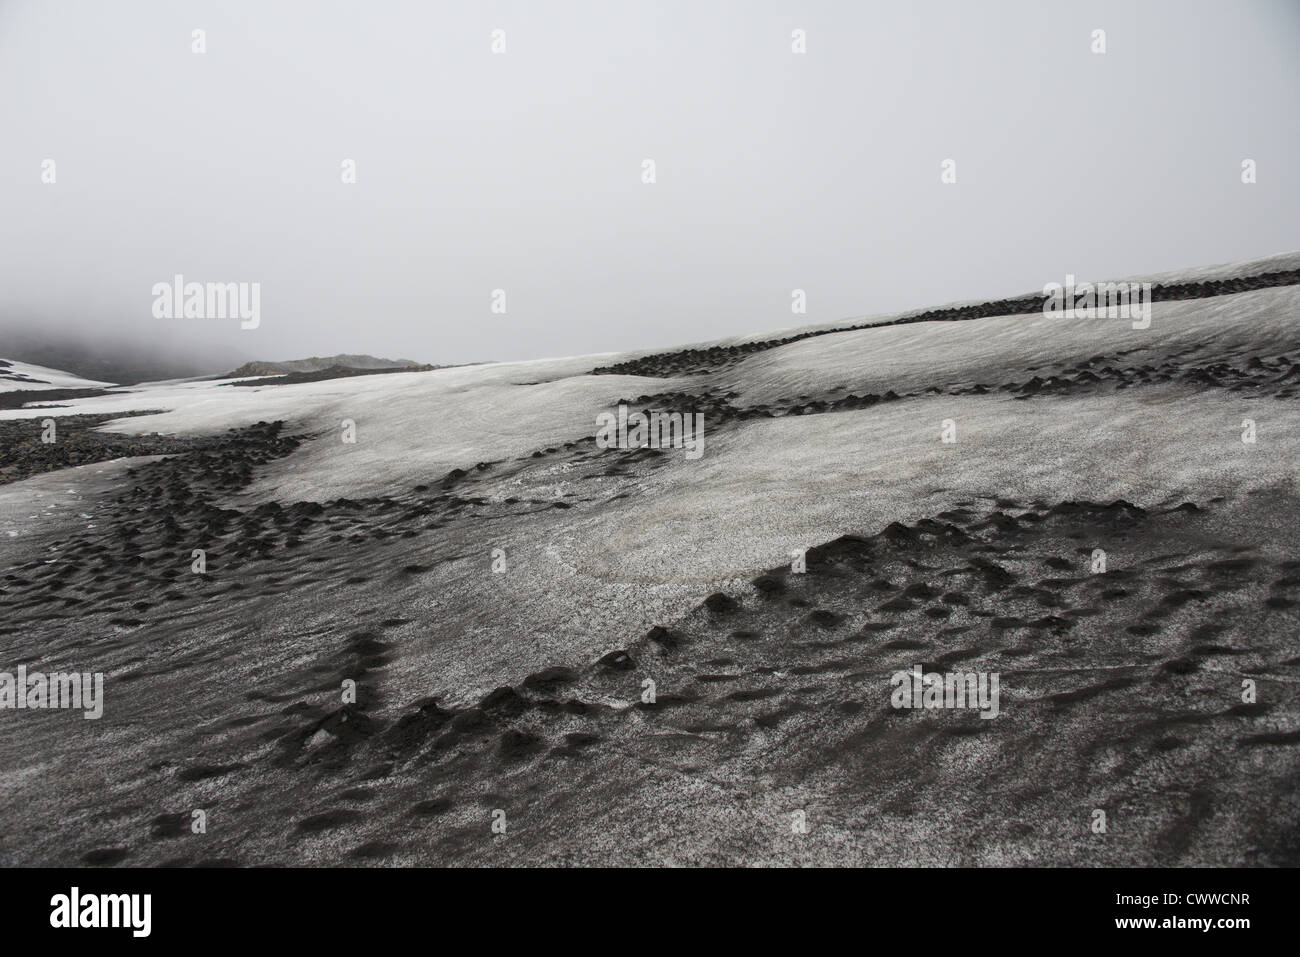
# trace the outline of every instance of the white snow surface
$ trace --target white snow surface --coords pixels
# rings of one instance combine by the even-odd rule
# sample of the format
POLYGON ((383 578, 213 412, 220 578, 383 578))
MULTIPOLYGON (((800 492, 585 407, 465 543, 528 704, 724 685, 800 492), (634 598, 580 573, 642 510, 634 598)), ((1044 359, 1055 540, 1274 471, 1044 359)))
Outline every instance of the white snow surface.
POLYGON ((10 364, 0 367, 0 392, 24 390, 78 389, 111 387, 112 383, 85 379, 63 371, 14 360, 5 360, 10 364))

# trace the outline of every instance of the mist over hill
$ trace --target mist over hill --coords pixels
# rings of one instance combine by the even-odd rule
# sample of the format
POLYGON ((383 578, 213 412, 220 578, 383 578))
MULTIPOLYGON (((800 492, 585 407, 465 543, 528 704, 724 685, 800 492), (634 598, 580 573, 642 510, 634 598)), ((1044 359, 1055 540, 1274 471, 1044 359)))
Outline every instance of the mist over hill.
POLYGON ((363 354, 340 354, 335 356, 276 361, 249 361, 224 376, 230 378, 298 373, 317 373, 335 368, 365 370, 398 369, 422 366, 422 363, 406 359, 391 360, 363 354))
POLYGON ((43 324, 29 326, 11 324, 0 327, 0 357, 68 372, 85 379, 124 385, 180 378, 219 374, 247 359, 236 350, 219 346, 207 346, 198 350, 192 343, 148 342, 137 339, 126 339, 43 324))

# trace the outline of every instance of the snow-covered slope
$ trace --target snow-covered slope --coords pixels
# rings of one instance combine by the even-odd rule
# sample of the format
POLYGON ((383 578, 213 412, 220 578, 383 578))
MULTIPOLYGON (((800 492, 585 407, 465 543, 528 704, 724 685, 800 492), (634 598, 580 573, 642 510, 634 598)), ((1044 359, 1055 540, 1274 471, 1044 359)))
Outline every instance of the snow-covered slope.
POLYGON ((111 383, 84 379, 62 371, 0 357, 0 392, 18 390, 87 389, 108 387, 111 383))
MULTIPOLYGON (((104 423, 114 435, 172 434, 197 443, 192 453, 127 471, 13 482, 0 497, 1 630, 11 658, 93 666, 116 676, 114 710, 94 735, 36 718, 23 741, 0 738, 0 814, 31 841, 0 846, 4 859, 65 861, 117 847, 136 863, 169 859, 333 863, 342 852, 393 862, 926 863, 1239 863, 1295 863, 1293 782, 1300 769, 1290 737, 1300 716, 1296 562, 1300 285, 1155 303, 1150 324, 1013 315, 845 331, 725 353, 690 375, 589 375, 633 356, 588 356, 252 388, 200 381, 145 384, 120 395, 68 400, 59 415, 165 410, 104 423), (959 715, 900 717, 888 707, 888 675, 921 659, 1003 673, 1008 690, 1002 719, 961 724, 959 715), (642 408, 704 413, 704 455, 595 447, 596 417, 622 399, 642 408), (170 842, 166 815, 219 796, 233 821, 195 848, 170 842), (84 804, 111 779, 122 815, 78 831, 38 826, 84 804), (1079 847, 1094 807, 1121 808, 1126 840, 1079 847), (509 842, 477 841, 487 812, 504 804, 521 826, 509 842), (789 809, 811 809, 816 836, 791 844, 789 809), (1268 707, 1238 709, 1243 675, 1262 683, 1268 707), (57 788, 32 753, 62 755, 57 788), (363 699, 339 708, 342 680, 357 680, 363 699), (39 514, 40 526, 9 538, 4 524, 39 514), (1202 829, 1205 806, 1235 810, 1202 829), (193 549, 204 550, 208 570, 192 574, 193 549), (646 678, 658 683, 658 702, 641 699, 646 678), (1103 575, 1091 564, 1099 547, 1112 565, 1103 575), (77 506, 50 507, 54 487, 77 506), (806 574, 790 565, 809 548, 806 574), (1024 826, 1007 830, 1008 805, 1024 826)), ((1271 271, 1294 258, 1184 274, 1199 282, 1271 271)), ((25 436, 50 410, 0 410, 0 426, 25 436)))

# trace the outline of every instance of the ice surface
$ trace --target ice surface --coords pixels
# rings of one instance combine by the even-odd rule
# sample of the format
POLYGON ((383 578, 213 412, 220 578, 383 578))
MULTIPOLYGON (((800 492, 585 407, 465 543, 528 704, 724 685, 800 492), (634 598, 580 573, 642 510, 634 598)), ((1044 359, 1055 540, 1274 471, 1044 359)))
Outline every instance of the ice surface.
POLYGON ((1038 364, 1066 365, 1100 354, 1111 356, 1129 350, 1157 349, 1173 352, 1199 347, 1187 362, 1195 364, 1287 339, 1300 343, 1300 287, 1286 286, 1235 295, 1153 303, 1150 329, 1134 329, 1132 321, 1118 318, 1066 319, 1035 314, 950 322, 929 322, 862 330, 812 338, 755 354, 718 379, 723 386, 741 392, 740 404, 756 404, 796 396, 814 386, 826 389, 843 383, 849 392, 905 392, 942 382, 1000 384, 1000 373, 1028 378, 1024 371, 1038 364))
POLYGON ((13 360, 6 360, 8 365, 0 366, 0 392, 20 390, 85 389, 108 387, 111 383, 85 379, 62 371, 13 360), (15 380, 9 376, 22 376, 24 381, 15 380))

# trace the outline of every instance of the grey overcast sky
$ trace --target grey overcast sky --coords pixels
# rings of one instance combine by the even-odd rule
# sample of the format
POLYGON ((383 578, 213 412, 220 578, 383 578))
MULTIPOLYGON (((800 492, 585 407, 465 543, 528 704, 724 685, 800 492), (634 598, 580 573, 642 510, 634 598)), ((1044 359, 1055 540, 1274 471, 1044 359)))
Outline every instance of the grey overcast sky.
POLYGON ((1040 288, 1068 273, 1095 279, 1255 257, 1300 247, 1300 4, 1292 0, 1121 2, 776 2, 725 0, 463 2, 384 0, 0 0, 0 326, 62 330, 184 350, 229 349, 263 360, 353 351, 442 363, 538 357, 649 347, 1040 288), (243 331, 236 320, 156 320, 151 287, 179 272, 188 280, 261 282, 261 327, 243 331), (807 291, 807 315, 791 315, 793 289, 807 291), (1244 158, 1257 161, 1257 184, 1240 182, 1244 158), (957 183, 941 183, 941 162, 956 160, 957 183), (506 314, 490 311, 493 289, 506 290, 506 314), (792 53, 792 30, 806 30, 806 54, 792 53), (1105 29, 1106 54, 1092 53, 1092 30, 1105 29), (356 160, 357 183, 342 183, 343 160, 356 160), (192 30, 205 30, 206 53, 192 53, 192 30), (657 182, 642 183, 642 160, 655 161, 657 182), (56 182, 42 183, 44 160, 55 160, 56 182), (491 52, 495 29, 504 30, 506 53, 491 52))

